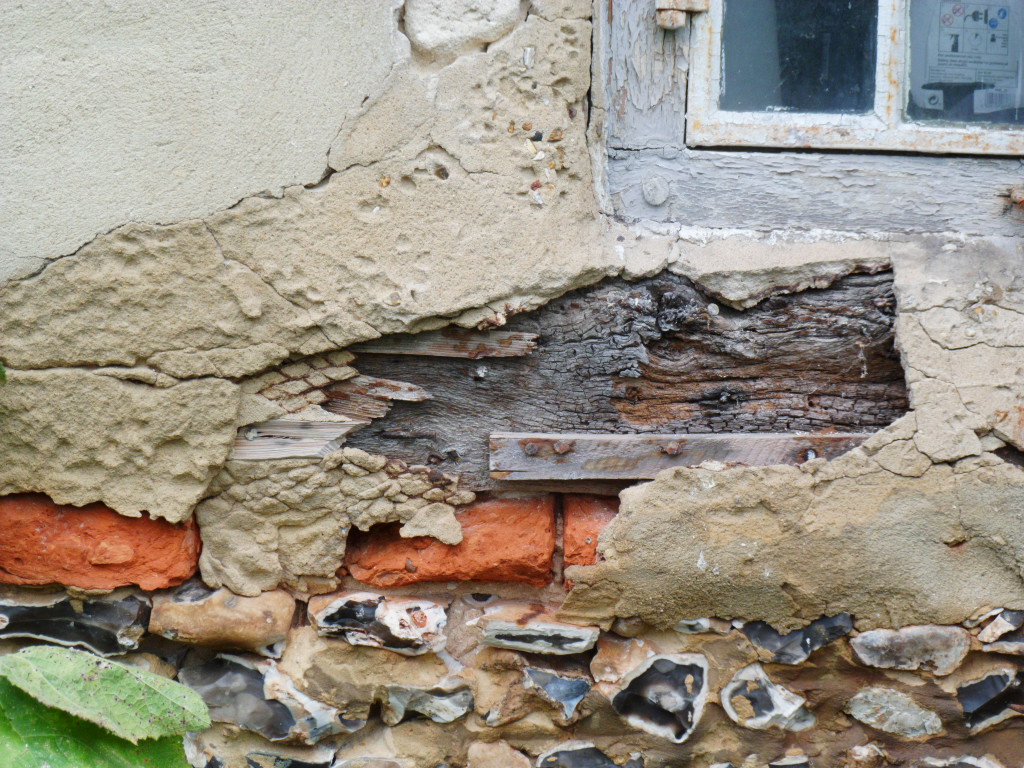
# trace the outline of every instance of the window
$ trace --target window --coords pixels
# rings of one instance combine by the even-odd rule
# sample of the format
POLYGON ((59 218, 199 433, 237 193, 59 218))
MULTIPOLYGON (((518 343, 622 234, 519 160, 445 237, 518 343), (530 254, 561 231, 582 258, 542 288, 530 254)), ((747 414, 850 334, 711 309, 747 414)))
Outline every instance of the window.
POLYGON ((685 141, 692 146, 749 146, 892 150, 935 153, 1024 154, 1024 0, 1006 0, 993 4, 931 0, 712 0, 709 12, 695 15, 685 141))

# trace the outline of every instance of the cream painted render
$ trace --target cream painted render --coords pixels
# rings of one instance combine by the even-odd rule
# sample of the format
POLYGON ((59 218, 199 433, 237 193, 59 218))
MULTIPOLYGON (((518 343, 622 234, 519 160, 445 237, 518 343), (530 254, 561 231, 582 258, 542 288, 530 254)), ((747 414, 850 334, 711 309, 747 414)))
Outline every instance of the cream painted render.
POLYGON ((42 261, 74 252, 84 243, 127 222, 166 223, 202 217, 256 194, 279 195, 286 186, 317 183, 327 171, 327 152, 345 118, 378 93, 396 61, 404 56, 409 44, 396 30, 398 0, 318 0, 275 3, 244 0, 177 1, 156 3, 46 0, 4 4, 0 11, 0 180, 0 278, 19 276, 40 269, 42 261))

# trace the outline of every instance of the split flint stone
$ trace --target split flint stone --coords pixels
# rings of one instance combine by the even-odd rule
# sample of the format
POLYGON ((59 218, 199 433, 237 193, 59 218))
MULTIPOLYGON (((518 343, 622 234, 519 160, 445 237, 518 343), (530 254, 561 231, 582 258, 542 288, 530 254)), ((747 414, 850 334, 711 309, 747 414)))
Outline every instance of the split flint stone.
POLYGON ((212 721, 233 724, 261 735, 271 741, 289 741, 312 745, 324 737, 353 732, 366 725, 364 720, 350 720, 343 718, 339 710, 312 699, 299 691, 288 677, 278 670, 276 663, 268 659, 221 654, 205 664, 185 668, 179 671, 179 680, 199 694, 208 705, 212 721))
POLYGON ((446 607, 442 604, 423 599, 392 597, 366 592, 347 592, 313 597, 309 603, 308 614, 318 633, 323 636, 340 637, 350 644, 383 648, 403 655, 414 656, 443 650, 446 644, 444 630, 447 620, 446 607))
POLYGON ((925 738, 943 733, 941 720, 936 713, 919 705, 909 696, 896 690, 878 687, 872 687, 860 691, 850 699, 846 706, 846 710, 854 719, 882 731, 911 739, 925 738))
POLYGON ((957 687, 957 696, 964 714, 966 722, 972 733, 977 733, 1008 718, 1018 715, 1024 710, 1024 689, 1020 673, 1014 668, 1009 667, 957 687))
POLYGON ((0 638, 31 638, 61 645, 82 648, 102 656, 118 655, 137 649, 148 624, 150 612, 150 599, 126 590, 119 590, 105 597, 82 600, 73 599, 64 592, 52 593, 18 592, 4 590, 0 595, 0 638))
POLYGON ((680 620, 674 625, 673 630, 681 634, 697 634, 712 633, 724 635, 732 631, 733 627, 731 622, 715 618, 700 618, 689 620, 680 620))
POLYGON ((720 701, 728 716, 736 723, 744 727, 757 730, 765 730, 775 727, 791 731, 799 731, 811 727, 815 722, 815 716, 803 706, 807 703, 804 698, 773 682, 757 662, 738 671, 720 694, 720 701), (735 703, 738 698, 744 701, 743 713, 738 711, 735 703))
POLYGON ((224 760, 220 757, 199 752, 192 741, 187 736, 184 740, 184 751, 188 765, 194 768, 225 768, 226 764, 224 760))
POLYGON ((768 768, 811 768, 811 764, 808 757, 804 755, 791 755, 768 762, 768 768))
POLYGON ((316 757, 311 760, 288 757, 262 751, 258 752, 251 752, 246 755, 246 768, 331 768, 334 758, 334 750, 324 749, 323 758, 316 757))
POLYGON ((850 641, 858 660, 865 665, 878 668, 906 670, 927 670, 939 676, 949 675, 957 669, 970 650, 971 638, 968 632, 960 627, 925 625, 905 627, 898 630, 878 629, 864 632, 850 641))
POLYGON ((787 634, 781 634, 764 621, 750 622, 743 625, 741 630, 752 643, 774 654, 770 661, 777 663, 792 665, 800 664, 808 658, 812 652, 849 633, 853 628, 853 617, 848 613, 842 613, 832 617, 823 617, 813 622, 806 627, 787 634))
POLYGON ((542 696, 550 702, 562 708, 566 720, 570 719, 575 713, 578 706, 592 688, 590 681, 581 677, 560 676, 547 670, 528 667, 523 670, 524 674, 524 683, 527 688, 535 687, 540 691, 542 696))
POLYGON ((653 655, 631 670, 617 685, 617 690, 611 698, 612 706, 629 725, 676 743, 682 743, 691 735, 701 717, 708 694, 708 661, 703 655, 693 653, 653 655))
POLYGON ((565 655, 584 652, 593 648, 600 634, 598 627, 581 626, 565 623, 555 619, 553 610, 543 605, 527 603, 503 602, 485 608, 485 614, 467 623, 481 627, 484 643, 489 646, 535 653, 565 655))
POLYGON ((1024 611, 1016 611, 1004 610, 989 623, 978 635, 978 639, 983 643, 982 650, 986 652, 992 652, 1016 655, 1024 655, 1024 611))
POLYGON ((699 618, 691 620, 680 620, 674 627, 674 631, 684 634, 697 634, 711 632, 711 621, 707 618, 699 618))
POLYGON ((986 756, 982 757, 966 756, 945 759, 933 758, 924 758, 922 762, 915 764, 912 768, 1004 768, 1003 764, 986 756))
POLYGON ((1002 613, 1003 609, 998 608, 986 611, 980 615, 976 615, 962 622, 963 626, 969 629, 974 629, 1002 613))
POLYGON ((1002 610, 978 635, 978 639, 983 643, 992 643, 1005 634, 1024 627, 1024 611, 1002 610))
POLYGON ((592 743, 579 741, 569 741, 556 746, 540 754, 536 762, 536 768, 643 768, 644 762, 642 757, 633 757, 621 767, 592 743))
POLYGON ((984 644, 982 647, 982 651, 1008 654, 1013 655, 1024 655, 1024 627, 1007 633, 999 637, 996 641, 984 644))
POLYGON ((419 715, 438 723, 451 723, 463 717, 473 709, 474 697, 468 686, 452 690, 442 687, 428 689, 399 685, 388 685, 381 701, 381 716, 386 725, 394 726, 408 717, 419 715))

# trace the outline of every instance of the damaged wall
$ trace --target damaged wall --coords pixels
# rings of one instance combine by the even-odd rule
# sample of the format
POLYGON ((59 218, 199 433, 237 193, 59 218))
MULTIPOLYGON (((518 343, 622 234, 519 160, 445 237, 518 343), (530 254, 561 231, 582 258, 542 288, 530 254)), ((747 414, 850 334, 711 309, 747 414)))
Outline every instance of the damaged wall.
POLYGON ((1024 297, 1019 211, 1008 202, 1019 160, 693 151, 682 143, 688 33, 653 26, 654 2, 591 4, 585 0, 398 0, 391 2, 302 4, 265 12, 229 3, 160 9, 41 5, 3 10, 10 131, 0 139, 7 217, 0 254, 0 353, 10 380, 0 390, 0 516, 11 529, 61 532, 0 547, 0 582, 70 587, 9 587, 0 598, 0 639, 81 644, 98 653, 141 658, 203 692, 218 724, 187 741, 191 764, 205 768, 516 766, 857 766, 1020 766, 1023 605, 1024 297), (750 379, 747 416, 716 421, 700 389, 689 412, 673 394, 681 367, 652 362, 651 339, 680 330, 628 292, 659 283, 692 329, 671 355, 745 330, 760 346, 749 367, 768 366, 783 331, 843 367, 814 419, 784 381, 750 379), (658 475, 592 473, 531 484, 484 476, 490 430, 552 432, 553 463, 580 463, 559 432, 674 433, 655 453, 674 466, 658 475), (686 458, 687 433, 774 435, 779 426, 856 434, 844 456, 703 462, 686 458), (862 306, 865 326, 808 311, 835 298, 862 306), (628 313, 590 311, 599 297, 618 293, 628 313), (494 329, 515 334, 521 357, 497 351, 494 329), (621 396, 636 370, 649 377, 636 395, 621 396), (235 685, 252 694, 248 709, 223 692, 235 685), (82 542, 62 533, 81 514, 82 542), (420 357, 388 357, 402 343, 420 357), (439 347, 459 365, 440 366, 439 347))

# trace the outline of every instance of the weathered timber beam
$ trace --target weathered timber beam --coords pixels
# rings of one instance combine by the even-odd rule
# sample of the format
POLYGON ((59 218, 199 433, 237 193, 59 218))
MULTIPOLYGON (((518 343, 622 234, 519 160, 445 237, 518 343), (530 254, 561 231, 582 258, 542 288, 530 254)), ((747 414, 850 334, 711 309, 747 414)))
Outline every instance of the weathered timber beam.
POLYGON ((239 429, 230 460, 252 460, 294 458, 312 458, 321 457, 340 447, 343 437, 358 428, 366 426, 367 422, 357 421, 309 421, 281 418, 250 425, 239 429))
POLYGON ((750 433, 746 434, 664 434, 658 435, 508 433, 495 433, 490 436, 490 473, 493 480, 649 479, 665 469, 698 465, 708 460, 730 465, 762 466, 780 464, 797 464, 819 457, 831 459, 855 447, 870 435, 849 433, 811 434, 750 433))
POLYGON ((537 334, 505 331, 475 331, 453 328, 438 331, 390 336, 356 345, 350 348, 355 353, 367 353, 477 359, 487 357, 521 357, 532 353, 537 347, 537 334))

